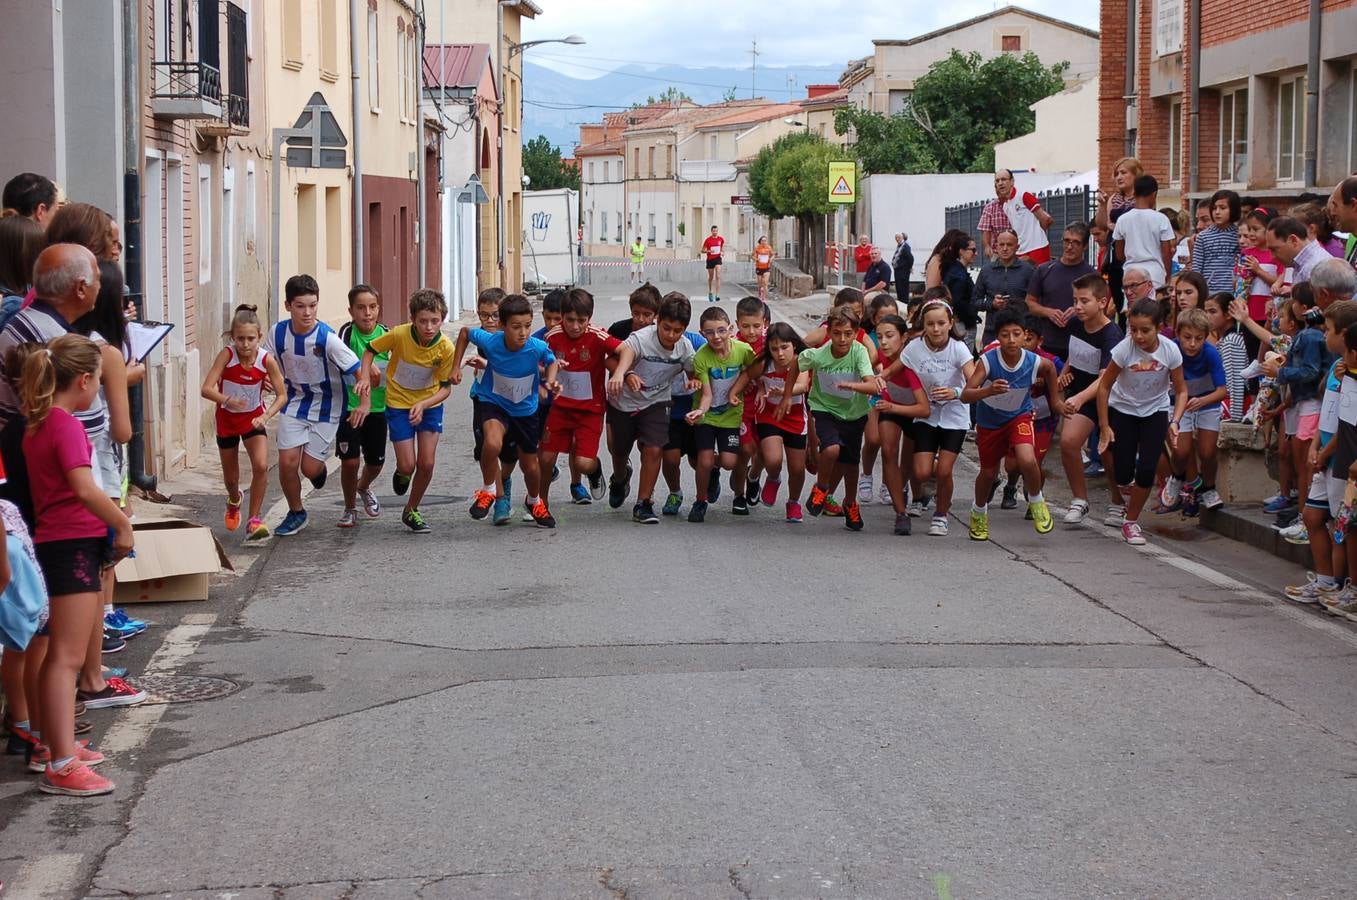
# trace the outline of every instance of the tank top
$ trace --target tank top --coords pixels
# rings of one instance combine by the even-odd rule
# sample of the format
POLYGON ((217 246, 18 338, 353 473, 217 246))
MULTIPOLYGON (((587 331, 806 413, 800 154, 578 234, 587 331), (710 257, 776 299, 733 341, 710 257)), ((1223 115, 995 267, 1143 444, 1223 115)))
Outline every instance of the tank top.
POLYGON ((760 380, 764 392, 773 391, 773 397, 767 398, 763 409, 755 413, 755 421, 760 424, 771 425, 792 434, 805 434, 807 430, 805 395, 794 396, 786 416, 779 420, 775 415, 780 403, 780 394, 784 388, 785 380, 782 374, 774 372, 764 373, 760 380))
POLYGON ((229 347, 230 357, 219 381, 218 388, 227 398, 245 398, 250 405, 248 411, 236 412, 218 404, 216 411, 216 428, 218 437, 230 437, 244 435, 254 430, 253 420, 264 413, 263 392, 267 379, 266 359, 267 351, 262 348, 257 350, 254 363, 247 367, 240 360, 234 347, 229 347))

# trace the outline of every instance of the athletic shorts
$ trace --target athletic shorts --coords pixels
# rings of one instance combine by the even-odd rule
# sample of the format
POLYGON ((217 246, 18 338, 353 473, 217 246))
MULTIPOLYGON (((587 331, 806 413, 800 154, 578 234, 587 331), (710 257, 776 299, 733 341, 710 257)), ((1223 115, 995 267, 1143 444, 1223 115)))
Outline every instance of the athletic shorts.
POLYGON ((718 256, 714 258, 710 257, 706 259, 706 268, 709 270, 717 268, 722 265, 721 257, 718 256))
POLYGON ((1097 408, 1096 400, 1091 400, 1080 406, 1076 414, 1084 417, 1090 420, 1096 428, 1099 420, 1097 408))
POLYGON ((671 417, 668 428, 668 440, 663 448, 665 452, 678 451, 684 456, 693 457, 697 452, 695 429, 683 418, 676 419, 671 417))
POLYGON ((643 448, 648 447, 664 448, 668 443, 670 431, 670 402, 660 402, 634 413, 629 413, 609 406, 607 410, 607 423, 611 428, 614 447, 630 447, 634 444, 643 448))
POLYGON ((804 433, 796 433, 784 430, 775 425, 767 423, 756 423, 755 430, 759 441, 771 438, 778 438, 782 440, 785 449, 796 450, 805 450, 807 446, 808 435, 804 433))
MULTIPOLYGON (((473 460, 480 462, 483 440, 483 408, 489 404, 482 401, 476 397, 472 397, 473 460)), ((511 433, 506 432, 499 456, 500 462, 505 464, 517 461, 518 457, 517 447, 511 433)))
POLYGON ((110 542, 107 537, 86 537, 37 543, 34 548, 46 582, 49 596, 53 598, 71 594, 98 593, 101 589, 102 569, 112 561, 110 542))
MULTIPOLYGON (((755 428, 755 416, 751 413, 747 413, 742 419, 739 429, 739 443, 741 448, 751 452, 757 447, 758 439, 755 428)), ((745 405, 748 406, 748 400, 745 405)))
POLYGON ((919 453, 935 454, 939 452, 946 452, 959 455, 964 445, 966 434, 966 429, 945 429, 939 426, 931 425, 926 421, 915 420, 913 428, 914 452, 919 453))
POLYGON ((879 422, 884 423, 890 423, 900 428, 903 433, 906 437, 912 437, 915 420, 911 417, 901 415, 894 413, 878 412, 879 422))
POLYGON ((1346 490, 1346 480, 1336 476, 1329 472, 1325 472, 1326 486, 1330 515, 1336 518, 1340 508, 1345 498, 1346 490))
POLYGON ((1217 405, 1213 407, 1185 412, 1179 424, 1179 433, 1184 434, 1192 433, 1196 431, 1219 432, 1221 420, 1221 407, 1217 405))
POLYGON ((553 405, 547 417, 541 440, 541 451, 556 453, 568 453, 587 459, 597 458, 602 437, 604 417, 602 412, 576 409, 553 405))
POLYGON ((1329 498, 1326 472, 1315 472, 1308 488, 1305 504, 1306 508, 1322 510, 1329 515, 1329 498))
MULTIPOLYGON (((248 443, 251 439, 259 437, 267 437, 266 431, 262 429, 256 429, 242 435, 216 436, 216 443, 219 449, 224 450, 237 449, 241 443, 248 443)), ((385 427, 379 418, 378 420, 383 425, 383 441, 385 441, 385 427)))
POLYGON ((694 427, 696 445, 699 451, 714 451, 720 454, 738 454, 741 444, 739 428, 718 427, 706 424, 699 424, 694 427))
POLYGON ((505 444, 513 443, 516 454, 535 454, 539 451, 540 439, 540 423, 535 412, 525 416, 513 416, 493 402, 482 402, 482 422, 497 421, 504 425, 505 444))
POLYGON ((385 411, 385 422, 389 430, 390 438, 393 443, 414 440, 418 432, 443 434, 444 407, 440 405, 425 409, 418 425, 412 424, 409 417, 410 410, 388 406, 385 411))
POLYGON ((328 457, 338 429, 338 422, 313 422, 286 415, 280 417, 276 441, 279 450, 303 448, 305 454, 316 460, 324 462, 328 457))
POLYGON ((1288 436, 1297 435, 1301 417, 1299 407, 1293 405, 1286 408, 1283 412, 1284 433, 1288 436))
POLYGON ((1035 431, 1031 413, 1022 413, 998 428, 976 427, 976 440, 981 468, 997 468, 1011 449, 1021 445, 1035 446, 1035 431))
POLYGON ((856 465, 861 461, 861 452, 867 417, 851 420, 844 420, 824 411, 812 410, 818 442, 822 450, 836 445, 840 447, 838 459, 839 464, 856 465))
POLYGON ((349 424, 347 417, 341 420, 336 437, 336 449, 338 458, 343 461, 357 460, 361 456, 368 466, 377 467, 384 466, 388 435, 388 425, 384 412, 369 414, 360 427, 356 428, 349 424))
POLYGON ((1298 440, 1308 441, 1312 440, 1318 433, 1319 413, 1303 413, 1299 415, 1295 436, 1298 440))

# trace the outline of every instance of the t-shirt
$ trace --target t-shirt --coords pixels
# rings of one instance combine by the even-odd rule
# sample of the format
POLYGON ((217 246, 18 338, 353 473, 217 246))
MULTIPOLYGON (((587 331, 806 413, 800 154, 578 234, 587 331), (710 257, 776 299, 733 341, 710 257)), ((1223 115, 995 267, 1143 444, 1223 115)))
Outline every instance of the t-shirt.
POLYGON ((608 327, 607 332, 619 341, 624 341, 633 331, 633 319, 629 317, 613 323, 608 327))
MULTIPOLYGON (((888 378, 882 397, 891 402, 903 405, 912 405, 916 402, 915 391, 922 388, 922 383, 917 374, 907 366, 903 366, 899 371, 888 378)), ((883 360, 883 364, 888 368, 895 360, 883 360)))
POLYGON ((1070 397, 1084 390, 1097 380, 1100 372, 1110 364, 1112 351, 1122 340, 1124 336, 1120 327, 1114 322, 1110 321, 1096 332, 1091 333, 1086 330, 1083 322, 1073 318, 1070 323, 1069 344, 1066 355, 1067 363, 1071 370, 1071 378, 1065 396, 1070 397))
POLYGON ((1163 261, 1162 243, 1172 241, 1175 237, 1171 224, 1164 214, 1154 209, 1134 208, 1122 214, 1115 224, 1112 237, 1114 241, 1124 241, 1124 266, 1129 269, 1134 267, 1146 270, 1156 289, 1164 284, 1167 277, 1163 261))
MULTIPOLYGON (((1189 398, 1201 397, 1211 393, 1227 384, 1222 358, 1217 348, 1210 343, 1206 343, 1195 357, 1182 354, 1183 373, 1189 398)), ((1202 408, 1207 409, 1220 409, 1220 403, 1218 402, 1202 408)))
POLYGON ((1110 390, 1109 405, 1130 416, 1144 417, 1173 408, 1169 393, 1171 382, 1171 371, 1183 366, 1183 358, 1177 344, 1160 337, 1155 351, 1148 353, 1137 347, 1131 337, 1126 337, 1112 350, 1112 359, 1122 370, 1110 390))
POLYGON ((732 340, 725 357, 718 357, 710 342, 695 353, 693 360, 694 375, 697 379, 711 388, 711 404, 701 423, 718 428, 739 428, 744 411, 742 405, 730 403, 731 388, 742 370, 755 361, 756 355, 750 345, 739 340, 732 340))
POLYGON ((1357 458, 1357 380, 1350 375, 1345 375, 1342 380, 1338 406, 1338 426, 1335 439, 1337 443, 1331 461, 1331 471, 1337 477, 1346 479, 1351 465, 1357 458))
MULTIPOLYGON (((556 362, 556 358, 545 342, 529 337, 521 348, 512 351, 507 347, 505 333, 475 328, 468 333, 468 340, 479 349, 487 361, 478 396, 482 403, 490 402, 503 409, 512 417, 523 417, 535 415, 538 409, 541 368, 556 362)), ((391 403, 395 404, 394 392, 391 403)))
MULTIPOLYGON (((671 393, 671 420, 683 420, 688 412, 692 410, 695 395, 695 391, 688 389, 688 378, 686 372, 680 371, 674 378, 671 393)), ((706 339, 698 332, 686 331, 684 336, 689 340, 695 350, 699 349, 706 344, 706 339)))
POLYGON ((428 346, 420 344, 411 324, 407 323, 395 327, 390 331, 371 340, 368 347, 376 352, 389 352, 390 360, 386 375, 387 389, 387 405, 394 409, 409 409, 417 403, 430 399, 444 384, 450 383, 456 348, 445 334, 440 333, 428 346))
POLYGON ((755 423, 770 425, 792 434, 807 434, 807 420, 804 394, 794 395, 786 413, 781 419, 777 418, 776 413, 780 405, 786 382, 785 374, 774 371, 765 371, 756 390, 755 396, 763 395, 767 397, 762 408, 758 409, 755 400, 746 400, 746 405, 755 404, 755 423))
POLYGON ((760 246, 755 247, 753 253, 753 257, 755 264, 757 270, 761 271, 769 269, 775 254, 771 246, 760 246))
MULTIPOLYGON (((1095 269, 1082 259, 1072 267, 1057 259, 1038 266, 1028 288, 1028 294, 1035 297, 1043 307, 1053 310, 1065 310, 1073 306, 1073 282, 1084 275, 1093 273, 1095 269)), ((1065 326, 1059 326, 1047 319, 1042 319, 1042 345, 1050 352, 1063 358, 1067 353, 1070 329, 1075 323, 1074 318, 1065 326)))
POLYGON ((843 421, 852 421, 865 417, 870 410, 870 401, 867 395, 843 388, 842 384, 867 380, 874 375, 868 352, 862 344, 854 341, 845 356, 837 357, 832 353, 832 344, 804 350, 798 356, 799 368, 812 372, 808 403, 812 411, 826 412, 843 421))
POLYGON ((1213 224, 1198 233, 1194 243, 1190 266, 1204 277, 1211 293, 1234 292, 1234 268, 1239 252, 1238 226, 1232 223, 1222 228, 1213 224))
POLYGON ((869 264, 863 278, 863 287, 867 288, 879 284, 885 284, 888 289, 893 278, 890 265, 883 260, 869 264))
POLYGON ((691 342, 685 337, 679 339, 672 348, 666 348, 659 342, 657 325, 651 325, 630 334, 625 342, 635 352, 635 360, 629 372, 634 372, 642 382, 641 391, 634 391, 624 384, 622 394, 612 402, 618 410, 630 413, 638 412, 668 400, 675 380, 679 374, 692 371, 695 351, 691 342))
POLYGON ((722 256, 725 239, 717 234, 706 238, 703 242, 702 249, 709 260, 712 259, 719 260, 722 256))
MULTIPOLYGON (((1328 372, 1320 410, 1318 427, 1321 447, 1325 446, 1338 430, 1342 382, 1336 371, 1340 360, 1335 360, 1328 372)), ((4 433, 0 433, 1 441, 4 433)))
MULTIPOLYGON (((1271 286, 1262 277, 1254 275, 1251 269, 1241 264, 1236 265, 1236 278, 1248 284, 1248 296, 1249 316, 1253 321, 1262 322, 1268 318, 1267 306, 1271 298, 1271 286)), ((1241 258, 1250 258, 1256 261, 1261 270, 1271 276, 1275 276, 1278 271, 1278 264, 1272 253, 1267 248, 1247 248, 1242 251, 1241 258)))
MULTIPOLYGON (((384 334, 389 330, 379 322, 370 334, 363 334, 352 321, 341 326, 339 335, 361 361, 371 341, 384 334)), ((375 355, 374 364, 381 378, 380 385, 370 387, 370 409, 371 413, 381 413, 385 411, 387 400, 386 374, 390 356, 390 352, 382 352, 375 355)), ((346 385, 348 410, 356 409, 359 404, 359 399, 351 385, 346 385)))
POLYGON ((929 397, 931 407, 927 424, 950 430, 967 430, 971 424, 968 406, 955 398, 939 402, 932 397, 934 387, 945 387, 958 390, 965 388, 966 378, 963 367, 972 361, 971 353, 962 342, 952 338, 940 351, 930 348, 925 337, 921 337, 909 342, 901 356, 907 366, 915 371, 929 397))
POLYGON ((1019 362, 1011 368, 1004 362, 1001 348, 995 348, 984 353, 979 359, 979 364, 985 367, 987 374, 985 385, 997 380, 1008 381, 1008 390, 1004 393, 984 398, 978 401, 976 408, 976 426, 991 429, 1000 428, 1020 415, 1033 412, 1032 389, 1035 382, 1040 358, 1030 350, 1022 349, 1019 362))
POLYGON ((34 433, 25 435, 22 444, 34 500, 37 523, 35 542, 40 543, 73 539, 107 537, 107 525, 86 508, 69 484, 67 473, 78 468, 91 468, 92 447, 84 428, 76 417, 63 409, 53 407, 48 416, 34 433))
POLYGON ((607 374, 606 359, 621 346, 621 341, 601 329, 590 326, 577 339, 571 339, 562 327, 557 327, 547 334, 546 343, 560 363, 557 378, 563 389, 554 399, 554 404, 566 409, 575 409, 602 414, 605 408, 606 395, 604 383, 607 374))
POLYGON ((346 343, 325 323, 318 323, 305 335, 294 334, 289 319, 275 323, 265 347, 273 352, 281 368, 287 388, 287 400, 282 413, 309 422, 338 423, 346 410, 346 375, 351 382, 361 362, 346 343))

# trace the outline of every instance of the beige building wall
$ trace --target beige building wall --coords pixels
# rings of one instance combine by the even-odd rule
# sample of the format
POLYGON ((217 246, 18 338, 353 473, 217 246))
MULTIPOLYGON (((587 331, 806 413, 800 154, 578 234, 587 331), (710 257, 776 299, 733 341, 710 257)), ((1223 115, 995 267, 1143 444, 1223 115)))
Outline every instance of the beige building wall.
MULTIPOLYGON (((639 233, 649 246, 648 259, 674 259, 678 240, 677 188, 676 177, 680 157, 685 151, 684 129, 664 128, 634 133, 629 131, 625 136, 624 245, 629 245, 639 233), (652 220, 654 225, 652 242, 652 220)), ((685 135, 692 135, 692 129, 688 127, 685 135)))
POLYGON ((1036 128, 1032 133, 995 145, 996 166, 1017 170, 1029 170, 1044 173, 1066 171, 1080 173, 1096 169, 1098 164, 1097 123, 1099 80, 1097 77, 1033 104, 1031 108, 1036 114, 1036 128))

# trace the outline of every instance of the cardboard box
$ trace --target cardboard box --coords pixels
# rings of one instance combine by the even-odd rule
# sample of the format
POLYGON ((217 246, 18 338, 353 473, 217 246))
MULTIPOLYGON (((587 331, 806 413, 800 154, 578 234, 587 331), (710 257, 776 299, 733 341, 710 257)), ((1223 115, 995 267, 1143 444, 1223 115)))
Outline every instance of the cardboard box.
POLYGON ((208 598, 211 576, 224 569, 233 570, 231 562, 209 528, 179 519, 166 519, 134 524, 135 556, 124 559, 115 568, 115 601, 120 604, 203 600, 208 598))

